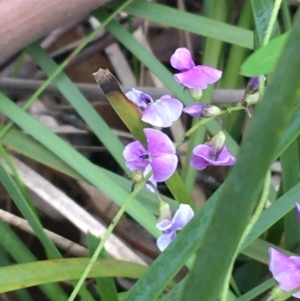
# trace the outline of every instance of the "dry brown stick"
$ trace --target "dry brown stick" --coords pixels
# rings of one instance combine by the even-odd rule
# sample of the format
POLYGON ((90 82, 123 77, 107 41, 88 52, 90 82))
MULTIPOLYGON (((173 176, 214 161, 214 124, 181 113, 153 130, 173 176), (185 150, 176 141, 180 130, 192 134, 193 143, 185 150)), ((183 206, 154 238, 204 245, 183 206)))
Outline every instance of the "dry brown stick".
MULTIPOLYGON (((34 92, 38 88, 42 85, 43 81, 37 80, 33 80, 10 78, 0 78, 0 90, 9 93, 13 96, 23 95, 26 93, 30 94, 34 92)), ((241 101, 244 94, 244 90, 224 89, 215 89, 214 92, 212 102, 215 103, 221 103, 225 102, 232 103, 237 103, 241 101)), ((85 84, 77 83, 76 86, 87 98, 92 99, 105 99, 104 95, 97 84, 85 84)), ((135 87, 135 88, 151 95, 153 99, 157 99, 166 94, 170 94, 169 90, 165 88, 143 87, 135 87)), ((45 89, 45 93, 55 96, 62 96, 58 90, 55 86, 51 84, 45 89)), ((122 89, 125 93, 126 92, 130 91, 132 87, 127 87, 123 86, 122 89)), ((103 105, 104 104, 109 102, 103 101, 103 105)))
POLYGON ((5 60, 28 44, 40 38, 55 29, 75 22, 75 20, 80 20, 83 16, 87 15, 93 10, 100 6, 106 4, 109 0, 75 0, 71 1, 65 0, 11 0, 9 1, 0 1, 0 9, 1 13, 0 24, 0 64, 4 62, 5 60))
MULTIPOLYGON (((44 229, 45 232, 57 247, 75 256, 84 257, 88 257, 89 255, 88 249, 84 247, 51 231, 44 229)), ((0 209, 0 219, 5 222, 30 234, 35 235, 36 235, 34 231, 26 220, 4 210, 0 209)))

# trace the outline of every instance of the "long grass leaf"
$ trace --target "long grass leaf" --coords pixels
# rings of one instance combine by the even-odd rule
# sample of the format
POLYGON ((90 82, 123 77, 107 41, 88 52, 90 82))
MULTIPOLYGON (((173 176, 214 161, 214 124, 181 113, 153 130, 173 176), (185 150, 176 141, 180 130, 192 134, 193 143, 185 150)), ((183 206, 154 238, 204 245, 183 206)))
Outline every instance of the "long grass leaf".
MULTIPOLYGON (((42 261, 37 262, 14 265, 0 268, 0 293, 15 290, 21 288, 48 283, 79 278, 88 263, 89 259, 87 258, 73 258, 69 259, 61 259, 42 261)), ((106 259, 98 259, 88 277, 119 277, 138 278, 142 276, 148 267, 139 264, 123 261, 105 258, 106 259)))
MULTIPOLYGON (((167 6, 152 2, 144 1, 134 1, 124 10, 133 15, 153 22, 158 23, 207 37, 218 39, 222 41, 241 46, 252 49, 253 47, 253 33, 252 31, 234 26, 190 13, 175 9, 167 6)), ((116 1, 109 3, 109 7, 117 8, 121 1, 116 1)))

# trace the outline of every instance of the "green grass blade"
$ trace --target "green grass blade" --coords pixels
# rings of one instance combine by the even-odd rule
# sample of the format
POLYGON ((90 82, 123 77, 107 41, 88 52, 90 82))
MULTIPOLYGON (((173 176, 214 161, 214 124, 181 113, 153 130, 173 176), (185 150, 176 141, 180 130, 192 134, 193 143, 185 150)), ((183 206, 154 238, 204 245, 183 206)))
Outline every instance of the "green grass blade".
MULTIPOLYGON (((203 36, 218 39, 222 41, 237 45, 251 49, 253 48, 253 32, 249 30, 241 28, 217 21, 186 12, 153 2, 143 1, 134 1, 124 10, 133 15, 150 21, 193 33, 203 36)), ((121 1, 114 1, 113 3, 109 3, 109 7, 117 8, 121 1)))
MULTIPOLYGON (((247 55, 249 52, 249 50, 245 48, 236 45, 232 45, 230 49, 229 55, 227 60, 225 64, 224 72, 221 79, 221 84, 222 88, 227 88, 229 89, 242 87, 242 78, 240 72, 240 68, 247 55)), ((238 26, 244 28, 250 28, 253 23, 251 8, 251 1, 245 1, 241 12, 239 17, 238 26)), ((230 121, 228 122, 232 123, 231 118, 235 118, 231 116, 230 121)))
MULTIPOLYGON (((283 195, 286 192, 299 182, 299 171, 298 144, 296 139, 286 150, 281 156, 280 159, 282 170, 282 191, 283 195)), ((284 222, 285 240, 284 245, 287 250, 294 250, 298 246, 300 233, 299 223, 296 212, 296 207, 292 211, 287 214, 284 218, 284 222)))
MULTIPOLYGON (((89 259, 87 258, 73 258, 69 259, 61 259, 42 261, 30 263, 20 264, 0 268, 0 293, 6 292, 22 288, 48 283, 62 281, 79 278, 88 263, 89 259)), ((141 265, 134 263, 106 258, 104 259, 98 259, 88 277, 119 277, 138 278, 143 275, 147 268, 146 266, 141 265)))
POLYGON ((19 190, 15 183, 5 169, 1 163, 0 165, 0 179, 10 196, 13 200, 18 208, 29 223, 33 229, 35 233, 40 240, 50 256, 51 258, 56 258, 61 256, 55 246, 49 238, 45 233, 39 221, 29 205, 27 203, 25 199, 19 190))
POLYGON ((260 295, 264 293, 277 283, 276 282, 275 279, 271 278, 261 284, 257 286, 253 289, 240 297, 237 298, 236 301, 249 301, 253 300, 259 296, 260 295))

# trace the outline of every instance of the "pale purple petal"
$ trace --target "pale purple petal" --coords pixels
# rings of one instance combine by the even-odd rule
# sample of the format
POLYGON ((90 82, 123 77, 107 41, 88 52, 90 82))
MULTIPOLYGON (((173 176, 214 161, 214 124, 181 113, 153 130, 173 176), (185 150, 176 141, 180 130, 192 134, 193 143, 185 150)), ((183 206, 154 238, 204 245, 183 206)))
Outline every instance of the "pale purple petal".
POLYGON ((154 104, 148 107, 147 107, 142 116, 141 120, 150 124, 157 127, 168 127, 172 125, 172 121, 169 117, 166 111, 162 109, 159 109, 157 105, 154 102, 154 104))
POLYGON ((209 164, 206 160, 201 157, 200 157, 196 155, 192 154, 190 157, 190 164, 194 169, 199 170, 204 170, 209 164))
MULTIPOLYGON (((293 259, 283 254, 273 248, 269 248, 270 257, 269 262, 269 268, 274 278, 279 284, 280 288, 285 291, 290 291, 300 285, 300 266, 293 260, 296 256, 293 256, 293 259)), ((300 298, 300 291, 292 295, 295 297, 300 298)))
POLYGON ((200 118, 202 113, 202 110, 207 107, 207 104, 194 104, 192 105, 186 106, 183 110, 183 112, 193 117, 197 117, 200 118))
POLYGON ((168 154, 175 154, 176 152, 175 148, 172 142, 168 136, 162 132, 158 130, 149 128, 147 128, 143 130, 147 140, 147 144, 149 153, 153 156, 153 155, 168 154))
POLYGON ((236 160, 234 156, 231 155, 226 147, 225 146, 219 154, 217 158, 213 158, 213 154, 211 146, 204 144, 202 144, 197 146, 193 149, 193 153, 190 158, 190 163, 192 167, 198 170, 202 170, 206 168, 207 165, 222 166, 230 166, 234 164, 236 160))
POLYGON ((289 259, 295 263, 293 264, 296 264, 299 268, 300 270, 300 256, 290 256, 289 259))
POLYGON ((144 112, 142 117, 142 121, 146 122, 154 126, 161 127, 167 127, 171 126, 173 122, 177 120, 180 117, 183 107, 182 103, 178 100, 168 95, 165 95, 158 100, 151 104, 144 112))
POLYGON ((212 84, 216 82, 221 78, 222 73, 223 72, 215 68, 207 66, 201 66, 199 65, 187 71, 180 73, 175 74, 174 77, 177 82, 188 88, 195 89, 206 89, 208 84, 212 84))
POLYGON ((168 136, 162 132, 158 130, 146 128, 144 131, 147 141, 148 147, 148 151, 150 156, 149 161, 151 165, 153 172, 153 176, 154 180, 158 182, 162 182, 168 179, 174 172, 176 170, 178 159, 176 155, 176 151, 174 146, 172 142, 168 136))
POLYGON ((135 141, 130 143, 124 148, 123 155, 126 161, 126 166, 131 170, 145 169, 149 162, 149 160, 147 159, 141 159, 141 155, 142 156, 147 154, 147 152, 143 145, 138 141, 135 141))
POLYGON ((185 48, 178 48, 172 56, 171 55, 170 62, 172 67, 178 70, 182 71, 186 71, 194 67, 195 65, 191 57, 191 54, 189 50, 185 48))
POLYGON ((296 207, 297 215, 298 220, 300 220, 300 204, 298 203, 296 203, 296 207))
POLYGON ((169 231, 164 233, 157 239, 156 243, 157 245, 157 246, 161 252, 165 250, 168 246, 174 239, 176 236, 176 231, 169 231))
POLYGON ((218 156, 217 160, 211 162, 212 165, 229 166, 233 165, 236 161, 236 158, 228 151, 227 147, 224 147, 218 156))
POLYGON ((157 228, 161 231, 165 231, 171 228, 172 228, 172 222, 168 219, 163 219, 159 221, 156 225, 157 228))
POLYGON ((132 88, 132 91, 130 91, 125 94, 128 99, 134 103, 143 110, 146 109, 149 104, 153 103, 153 100, 150 95, 147 94, 134 88, 132 88))
POLYGON ((172 220, 173 225, 172 228, 174 230, 180 230, 184 227, 185 227, 188 222, 193 218, 194 214, 194 213, 190 205, 184 204, 180 204, 180 205, 174 216, 172 220))
POLYGON ((182 112, 183 106, 181 102, 179 100, 168 95, 165 95, 160 98, 160 99, 156 101, 156 103, 159 109, 164 110, 166 111, 169 117, 172 121, 173 122, 177 120, 180 116, 182 112))
POLYGON ((177 156, 174 154, 160 154, 159 156, 155 156, 155 155, 151 156, 151 160, 150 164, 151 164, 153 171, 154 180, 158 182, 162 182, 165 181, 172 176, 176 169, 177 168, 178 160, 177 156))

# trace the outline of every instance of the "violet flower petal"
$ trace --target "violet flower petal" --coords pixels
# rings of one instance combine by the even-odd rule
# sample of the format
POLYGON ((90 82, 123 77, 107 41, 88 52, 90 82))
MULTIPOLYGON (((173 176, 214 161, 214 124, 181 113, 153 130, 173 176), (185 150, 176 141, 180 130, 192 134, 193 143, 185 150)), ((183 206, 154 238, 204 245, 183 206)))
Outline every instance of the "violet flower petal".
POLYGON ((145 93, 134 88, 132 88, 132 91, 130 91, 125 94, 128 99, 134 103, 140 108, 143 110, 145 110, 149 104, 153 103, 153 100, 151 96, 146 93, 145 93))
MULTIPOLYGON (((281 253, 273 248, 269 248, 270 257, 269 262, 269 268, 274 278, 279 284, 280 288, 285 291, 290 291, 300 285, 300 269, 298 257, 295 262, 295 256, 289 257, 281 253)), ((300 291, 299 291, 292 295, 297 298, 300 298, 300 291)))
POLYGON ((297 215, 298 220, 300 220, 300 204, 298 203, 296 203, 296 207, 297 215))
POLYGON ((152 165, 154 180, 158 182, 162 182, 165 181, 171 177, 175 171, 177 167, 178 161, 178 159, 176 155, 166 154, 157 157, 153 156, 151 157, 153 162, 149 163, 152 165))
POLYGON ((155 129, 147 128, 143 130, 147 140, 148 151, 150 155, 150 163, 152 167, 153 173, 153 177, 155 181, 160 182, 167 180, 174 172, 176 169, 178 161, 175 148, 172 142, 168 136, 162 132, 155 129))
POLYGON ((184 227, 185 227, 188 222, 193 218, 194 214, 193 210, 192 209, 189 205, 185 204, 180 204, 180 205, 174 216, 172 220, 173 225, 172 228, 174 230, 180 230, 184 227))
POLYGON ((193 117, 197 117, 200 118, 202 113, 202 110, 207 107, 207 104, 194 104, 192 105, 186 106, 183 110, 183 112, 193 117))
POLYGON ((228 151, 227 147, 224 147, 218 156, 217 161, 213 161, 212 160, 211 165, 222 166, 229 166, 234 165, 235 161, 236 163, 236 158, 228 151))
POLYGON ((148 159, 141 159, 141 155, 142 156, 147 154, 147 152, 143 145, 138 141, 135 141, 130 143, 124 148, 123 155, 126 161, 126 166, 131 170, 143 170, 148 165, 149 161, 148 159))
POLYGON ((223 72, 215 68, 207 66, 202 66, 198 65, 198 66, 184 72, 175 74, 174 77, 177 82, 188 88, 195 89, 206 89, 208 85, 208 84, 212 84, 216 82, 221 78, 222 73, 223 72))
POLYGON ((161 252, 165 250, 171 242, 175 239, 176 235, 176 231, 174 231, 170 230, 170 231, 165 232, 158 238, 156 242, 157 246, 161 252))
POLYGON ((194 67, 195 65, 194 61, 192 60, 190 51, 186 48, 182 47, 184 48, 178 48, 172 56, 171 55, 170 62, 172 67, 178 70, 182 71, 186 71, 194 67))
POLYGON ((213 159, 211 155, 212 151, 212 147, 208 145, 204 144, 200 144, 193 149, 193 153, 190 158, 190 163, 192 167, 198 170, 202 170, 206 168, 207 165, 222 166, 230 166, 234 164, 236 160, 234 156, 229 153, 228 148, 224 147, 218 156, 216 160, 213 159))
POLYGON ((171 126, 173 122, 177 120, 180 117, 183 107, 182 103, 178 100, 167 95, 165 95, 160 99, 156 101, 147 108, 144 112, 142 117, 142 121, 146 122, 154 126, 161 127, 167 127, 171 126))
POLYGON ((161 231, 165 231, 171 228, 172 228, 172 221, 171 221, 168 219, 163 219, 159 221, 156 225, 157 228, 161 231))
POLYGON ((157 106, 163 110, 165 110, 172 121, 173 122, 177 120, 180 116, 182 112, 183 106, 183 105, 179 100, 168 95, 165 95, 160 98, 160 99, 156 101, 157 106))
POLYGON ((194 169, 199 170, 204 170, 209 164, 206 160, 199 156, 192 154, 190 157, 190 164, 194 169))
POLYGON ((176 152, 175 148, 172 142, 168 136, 162 132, 158 130, 149 128, 147 128, 143 130, 147 140, 148 150, 151 155, 170 154, 175 154, 176 152))

